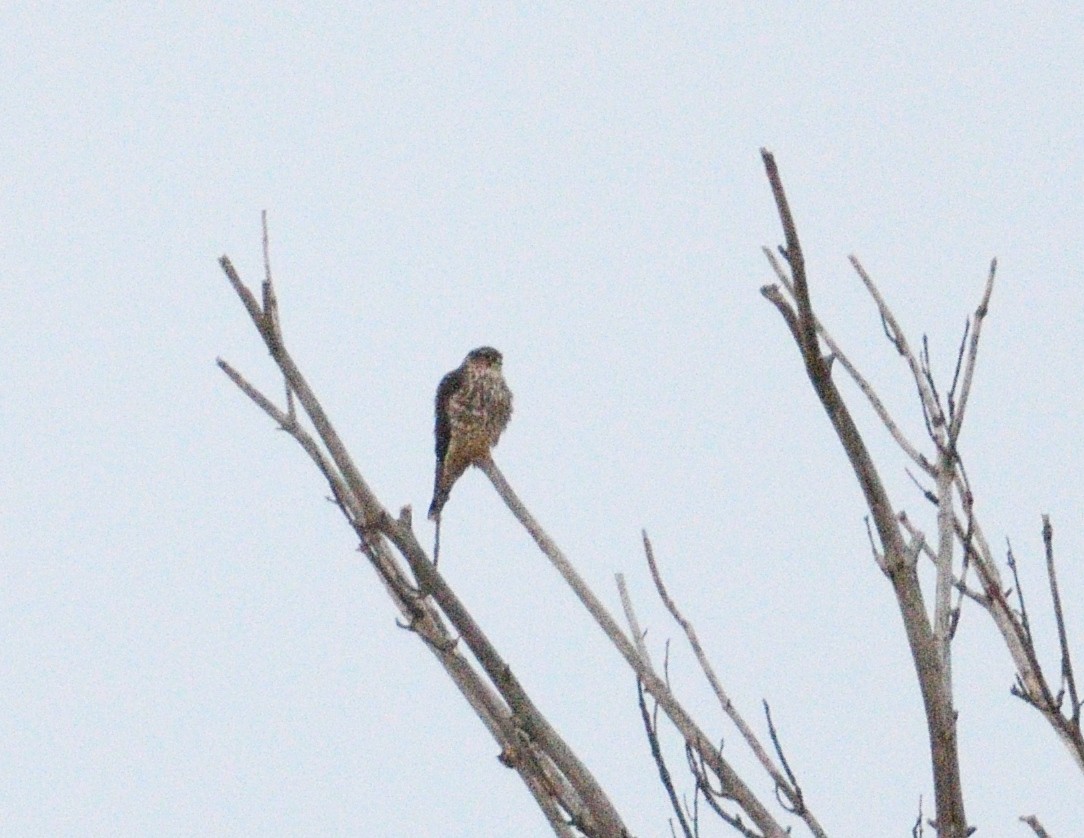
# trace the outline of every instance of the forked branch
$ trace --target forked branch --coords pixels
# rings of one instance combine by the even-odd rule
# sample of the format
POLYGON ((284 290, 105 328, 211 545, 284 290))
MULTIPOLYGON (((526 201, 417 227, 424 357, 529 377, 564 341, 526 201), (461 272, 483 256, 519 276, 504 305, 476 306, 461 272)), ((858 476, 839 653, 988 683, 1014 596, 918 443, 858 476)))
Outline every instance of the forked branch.
MULTIPOLYGON (((792 290, 793 305, 785 299, 777 286, 766 286, 761 292, 779 311, 799 348, 808 376, 856 476, 881 544, 883 565, 892 584, 905 629, 924 704, 932 758, 938 826, 942 838, 965 838, 968 830, 964 810, 947 645, 931 623, 915 565, 908 552, 896 512, 865 443, 831 375, 831 365, 822 357, 817 338, 817 324, 795 222, 772 153, 762 149, 761 154, 776 205, 786 244, 783 252, 790 270, 788 289, 792 290)), ((887 306, 857 260, 851 260, 874 298, 889 337, 911 365, 931 425, 942 424, 931 384, 887 306)))
POLYGON ((804 820, 813 835, 822 838, 826 835, 812 812, 806 807, 802 791, 782 756, 769 715, 768 716, 769 730, 782 762, 782 769, 774 762, 753 731, 725 691, 702 647, 694 627, 679 610, 664 583, 655 558, 653 547, 647 533, 643 531, 642 535, 645 554, 653 582, 663 604, 684 633, 702 671, 723 711, 731 720, 763 769, 771 778, 786 810, 804 820))
POLYGON ((219 261, 285 380, 287 408, 282 410, 221 358, 218 363, 234 384, 300 444, 327 479, 333 495, 359 539, 361 552, 368 558, 403 619, 403 625, 416 633, 444 668, 499 745, 502 762, 518 772, 558 837, 569 838, 579 835, 595 838, 628 838, 629 833, 600 786, 531 701, 509 667, 437 571, 411 530, 409 507, 396 519, 387 512, 361 475, 315 395, 285 347, 271 272, 264 218, 264 279, 260 301, 245 285, 227 256, 219 261), (316 432, 310 434, 294 413, 294 396, 316 432), (460 639, 468 646, 480 669, 457 648, 460 639), (459 639, 446 628, 445 618, 455 627, 459 639), (412 571, 413 581, 406 575, 403 558, 412 571))
MULTIPOLYGON (((855 256, 850 262, 874 302, 888 340, 907 365, 917 393, 927 434, 934 447, 934 457, 927 457, 907 439, 874 390, 812 312, 803 261, 788 256, 798 251, 794 222, 770 154, 763 152, 785 237, 790 277, 768 249, 764 251, 780 283, 761 290, 780 312, 805 361, 807 371, 862 485, 884 550, 872 549, 880 567, 892 576, 910 639, 931 728, 931 743, 937 742, 928 686, 940 682, 943 706, 950 707, 952 691, 950 646, 965 598, 982 606, 998 627, 1018 673, 1012 692, 1040 711, 1084 771, 1084 738, 1081 733, 1081 711, 1054 566, 1050 527, 1043 520, 1047 571, 1061 654, 1061 686, 1055 690, 1044 676, 1030 627, 1012 552, 1008 557, 1020 608, 1011 607, 997 565, 975 513, 975 500, 958 446, 973 385, 982 331, 989 307, 997 270, 997 259, 991 261, 979 304, 965 325, 951 384, 943 393, 935 381, 926 337, 916 353, 876 283, 855 256), (925 645, 918 595, 908 597, 912 585, 892 571, 893 542, 885 542, 885 517, 871 493, 862 446, 854 444, 852 427, 838 420, 840 409, 817 352, 811 352, 805 316, 810 316, 813 328, 858 387, 901 450, 933 480, 933 487, 918 484, 925 498, 937 507, 936 549, 900 510, 893 517, 906 531, 915 549, 907 552, 908 558, 929 557, 937 571, 934 612, 930 627, 941 671, 938 678, 926 679, 918 656, 925 645), (972 572, 982 588, 976 591, 967 580, 972 572), (960 545, 959 573, 955 568, 955 546, 960 545), (955 605, 951 600, 952 589, 958 593, 955 605)), ((937 822, 945 835, 945 823, 939 798, 937 822)), ((938 726, 947 731, 947 716, 938 713, 944 724, 938 726)), ((935 774, 940 761, 934 748, 935 774)), ((905 560, 897 569, 914 563, 905 560)))

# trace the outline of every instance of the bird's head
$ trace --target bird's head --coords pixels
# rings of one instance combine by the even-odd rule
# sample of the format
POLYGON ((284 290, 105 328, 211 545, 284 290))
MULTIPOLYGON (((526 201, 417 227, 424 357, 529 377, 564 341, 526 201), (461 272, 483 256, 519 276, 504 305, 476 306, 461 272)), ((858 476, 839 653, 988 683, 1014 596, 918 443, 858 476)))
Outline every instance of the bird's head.
POLYGON ((503 358, 502 354, 496 349, 488 346, 482 346, 471 351, 467 356, 466 360, 468 364, 484 367, 493 368, 499 370, 502 364, 503 358))

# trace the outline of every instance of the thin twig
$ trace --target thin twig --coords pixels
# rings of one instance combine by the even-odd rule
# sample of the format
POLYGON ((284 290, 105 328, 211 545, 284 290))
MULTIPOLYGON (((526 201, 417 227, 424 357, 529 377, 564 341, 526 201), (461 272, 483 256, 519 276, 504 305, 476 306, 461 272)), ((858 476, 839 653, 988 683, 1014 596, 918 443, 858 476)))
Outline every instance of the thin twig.
POLYGON ((1022 628, 1027 641, 1031 646, 1035 643, 1031 631, 1029 617, 1024 598, 1023 589, 1018 573, 1018 566, 1012 549, 1010 540, 1006 537, 1006 562, 1013 576, 1015 591, 1019 605, 1019 617, 1022 628))
POLYGON ((1031 827, 1037 837, 1038 838, 1052 838, 1042 825, 1036 816, 1032 815, 1030 816, 1021 816, 1019 820, 1031 827))
MULTIPOLYGON (((909 468, 904 468, 905 473, 922 495, 924 499, 935 506, 939 504, 939 500, 936 493, 922 485, 918 478, 913 474, 909 468)), ((933 475, 936 477, 936 473, 933 475)))
POLYGON ((883 554, 877 548, 874 539, 872 527, 870 522, 870 518, 867 514, 864 519, 871 551, 876 564, 883 573, 887 574, 887 566, 885 562, 883 554))
POLYGON ((478 463, 478 467, 485 473, 502 499, 564 579, 628 664, 641 679, 646 690, 655 698, 690 747, 709 765, 720 781, 767 838, 783 838, 785 831, 726 759, 712 747, 711 742, 668 688, 641 657, 615 620, 550 537, 529 512, 492 459, 486 458, 478 463))
MULTIPOLYGON (((944 413, 941 407, 941 400, 933 373, 930 358, 928 336, 923 333, 922 344, 921 363, 924 377, 932 395, 932 420, 935 427, 940 428, 945 425, 944 413)), ((939 440, 935 438, 935 443, 939 440)))
POLYGON ((974 314, 974 321, 966 365, 964 369, 963 381, 957 407, 949 431, 950 440, 954 445, 960 434, 967 404, 969 399, 974 371, 976 366, 978 350, 982 326, 987 313, 992 293, 997 267, 997 261, 995 257, 991 262, 987 280, 982 299, 974 314))
POLYGON ((648 650, 644 641, 645 633, 641 630, 624 577, 623 573, 615 573, 615 580, 633 641, 639 654, 648 666, 652 666, 648 650))
POLYGON ((958 351, 952 382, 947 395, 947 401, 950 423, 950 427, 956 414, 957 403, 956 401, 958 384, 961 371, 971 324, 969 317, 966 321, 958 351))
MULTIPOLYGON (((841 365, 865 397, 884 426, 904 453, 926 472, 932 476, 934 472, 934 465, 910 441, 890 414, 872 385, 859 370, 837 343, 819 319, 814 316, 816 330, 831 354, 841 365)), ((783 271, 772 251, 765 247, 763 251, 777 277, 793 299, 794 295, 792 283, 783 271)), ((775 303, 770 292, 762 288, 760 292, 775 303)), ((797 340, 796 325, 791 331, 797 340)))
POLYGON ((327 480, 335 500, 349 520, 353 521, 353 510, 347 501, 349 490, 335 466, 319 447, 315 440, 297 422, 295 417, 281 410, 242 376, 236 369, 223 359, 219 358, 216 363, 238 388, 279 425, 280 429, 290 434, 310 457, 327 480))
POLYGON ((739 814, 733 815, 724 810, 719 803, 718 799, 732 799, 722 790, 717 790, 712 787, 702 759, 691 749, 687 749, 686 753, 690 772, 696 781, 696 791, 718 817, 734 829, 747 838, 762 838, 759 834, 746 825, 739 814))
POLYGON ((799 800, 803 800, 803 794, 800 786, 791 768, 783 750, 779 739, 777 730, 772 719, 771 714, 770 707, 767 701, 763 699, 763 706, 769 730, 769 734, 776 753, 785 772, 787 777, 799 800))
POLYGON ((912 828, 912 838, 920 838, 924 835, 923 814, 923 800, 920 794, 919 799, 918 811, 915 822, 912 828))
POLYGON ((917 388, 925 422, 931 438, 936 439, 933 417, 939 413, 939 408, 922 370, 922 366, 914 354, 900 326, 876 285, 856 256, 852 255, 848 259, 877 306, 881 316, 888 325, 894 345, 907 364, 917 388))
POLYGON ((1049 515, 1045 513, 1042 517, 1043 526, 1042 533, 1045 550, 1046 563, 1061 652, 1061 672, 1063 684, 1067 685, 1071 706, 1070 719, 1079 727, 1080 723, 1081 705, 1078 697, 1073 667, 1071 661, 1064 616, 1060 596, 1056 575, 1053 548, 1053 530, 1049 515))
MULTIPOLYGON (((652 756, 657 768, 661 782, 666 792, 684 834, 688 838, 693 838, 693 834, 686 820, 679 800, 673 785, 671 775, 662 753, 658 737, 657 725, 648 710, 642 682, 638 678, 637 683, 638 703, 642 720, 652 756)), ((658 705, 656 701, 656 710, 658 705)))
POLYGON ((397 520, 390 516, 365 482, 312 390, 283 345, 275 313, 277 305, 267 263, 262 308, 225 255, 219 262, 278 367, 312 423, 323 447, 319 447, 291 414, 280 410, 223 360, 219 365, 235 384, 301 443, 328 479, 334 495, 359 538, 362 552, 369 558, 407 624, 433 652, 498 743, 523 780, 559 836, 570 836, 567 829, 557 827, 555 801, 584 834, 624 838, 628 834, 615 810, 594 779, 530 701, 504 662, 431 564, 410 529, 409 515, 397 520), (389 538, 408 562, 416 577, 434 597, 464 639, 490 680, 485 681, 463 655, 432 603, 410 585, 398 560, 389 548, 389 538))
POLYGON ((694 627, 683 615, 670 595, 662 579, 654 554, 652 545, 646 531, 642 533, 645 555, 654 584, 664 605, 684 632, 701 668, 722 708, 734 724, 764 769, 787 798, 790 811, 802 818, 816 837, 825 834, 813 815, 806 807, 800 788, 786 768, 787 777, 780 771, 724 690, 700 643, 694 627))

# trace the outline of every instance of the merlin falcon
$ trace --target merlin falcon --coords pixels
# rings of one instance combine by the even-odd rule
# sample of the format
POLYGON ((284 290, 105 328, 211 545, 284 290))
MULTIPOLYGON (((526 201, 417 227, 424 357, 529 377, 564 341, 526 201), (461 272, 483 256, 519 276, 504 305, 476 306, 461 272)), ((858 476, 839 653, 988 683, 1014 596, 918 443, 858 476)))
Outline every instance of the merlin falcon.
POLYGON ((443 377, 438 387, 435 406, 435 442, 436 466, 433 499, 427 516, 432 520, 438 519, 453 485, 469 466, 487 458, 509 422, 512 411, 512 395, 503 378, 501 353, 492 347, 484 346, 470 351, 460 366, 443 377))

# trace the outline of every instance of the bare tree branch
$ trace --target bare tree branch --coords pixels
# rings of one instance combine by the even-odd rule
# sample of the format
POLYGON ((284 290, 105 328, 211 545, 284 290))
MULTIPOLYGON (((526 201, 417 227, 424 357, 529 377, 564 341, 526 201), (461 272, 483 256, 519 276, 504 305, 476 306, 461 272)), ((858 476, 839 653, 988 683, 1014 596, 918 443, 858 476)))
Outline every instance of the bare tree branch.
POLYGON ((787 760, 779 740, 778 734, 771 716, 770 706, 766 700, 763 700, 763 707, 769 730, 769 734, 776 753, 785 772, 789 782, 790 786, 794 791, 799 801, 804 800, 801 788, 787 760))
MULTIPOLYGON (((849 260, 874 302, 886 336, 909 369, 935 456, 924 454, 905 435, 876 392, 816 316, 797 227, 773 155, 760 150, 783 232, 785 269, 773 250, 763 250, 779 282, 760 289, 780 314, 801 355, 803 365, 860 486, 869 514, 866 519, 873 559, 893 586, 922 695, 931 750, 938 838, 964 838, 971 833, 964 812, 953 702, 951 645, 965 598, 984 608, 1000 631, 1016 670, 1012 693, 1043 714, 1084 772, 1084 740, 1079 699, 1055 568, 1052 523, 1043 515, 1043 543, 1061 659, 1059 687, 1055 692, 1041 669, 1011 544, 1007 557, 1020 610, 1015 610, 974 509, 974 498, 958 445, 973 383, 982 328, 991 299, 998 262, 992 261, 980 303, 965 324, 949 389, 942 394, 933 373, 927 337, 916 354, 876 284, 853 254, 849 260), (903 453, 927 475, 918 489, 936 508, 936 547, 893 504, 832 373, 837 359, 903 453), (937 576, 931 615, 917 573, 921 555, 931 560, 937 576), (961 545, 958 576, 955 544, 961 545)), ((327 480, 333 499, 359 539, 359 550, 370 562, 402 618, 397 624, 417 635, 436 657, 500 747, 500 761, 518 772, 558 838, 629 838, 629 832, 598 782, 535 706, 508 665, 437 570, 439 518, 431 561, 417 540, 408 506, 393 518, 371 490, 285 346, 271 268, 267 215, 261 214, 264 276, 259 297, 247 287, 226 255, 219 262, 283 377, 284 407, 277 405, 222 358, 217 363, 233 384, 298 443, 327 480)), ((662 679, 655 671, 623 575, 615 577, 631 637, 624 631, 516 495, 491 458, 477 464, 636 675, 639 707, 654 762, 685 838, 698 838, 699 795, 722 820, 744 836, 779 838, 789 834, 755 794, 674 695, 669 680, 668 646, 662 679), (679 800, 659 742, 658 716, 660 708, 682 736, 696 787, 691 808, 679 800), (649 713, 646 693, 655 701, 649 713)), ((815 838, 826 835, 805 804, 802 790, 784 754, 766 701, 764 708, 777 763, 731 703, 704 652, 694 629, 666 591, 646 531, 642 537, 649 570, 663 605, 681 627, 716 698, 774 784, 780 807, 802 818, 815 838)), ((1048 835, 1034 815, 1020 818, 1039 836, 1048 835)), ((922 800, 913 834, 923 834, 922 800)))
MULTIPOLYGON (((873 281, 853 256, 851 262, 877 304, 889 338, 908 365, 917 388, 927 430, 938 451, 935 494, 919 486, 926 497, 938 506, 938 553, 924 549, 937 566, 934 631, 943 662, 946 684, 951 690, 951 657, 948 650, 960 616, 960 601, 964 596, 978 603, 990 614, 1000 631, 1017 669, 1017 684, 1012 691, 1044 714, 1084 771, 1084 741, 1081 737, 1079 719, 1065 718, 1044 677, 1034 645, 1015 562, 1010 550, 1009 563, 1020 604, 1020 614, 1015 613, 1006 599, 1000 575, 974 511, 973 496, 957 446, 974 377, 982 326, 988 310, 996 274, 996 260, 992 261, 981 300, 962 340, 953 382, 943 405, 934 380, 926 337, 920 359, 912 352, 900 327, 873 281), (954 578, 951 558, 953 538, 963 546, 961 576, 954 578), (984 590, 981 594, 970 589, 965 582, 969 568, 974 567, 984 590), (953 505, 953 489, 962 509, 963 520, 958 517, 953 505), (961 599, 953 607, 949 594, 953 586, 961 599)), ((916 534, 901 512, 900 523, 916 534)))
POLYGON ((716 776, 729 797, 737 802, 766 838, 783 838, 785 831, 729 763, 714 747, 711 741, 639 654, 613 618, 553 541, 525 507, 492 459, 488 457, 477 464, 490 480, 505 503, 564 579, 628 664, 640 678, 645 688, 658 702, 663 711, 679 731, 686 743, 716 776))
POLYGON ((851 255, 849 259, 853 267, 877 306, 891 341, 908 366, 917 389, 928 431, 932 438, 936 438, 934 428, 940 409, 923 372, 922 365, 912 351, 904 333, 874 282, 855 255, 851 255))
MULTIPOLYGON (((1002 636, 1016 669, 1016 682, 1011 689, 1012 693, 1040 712, 1076 761, 1078 768, 1084 773, 1084 735, 1079 714, 1070 709, 1068 714, 1063 714, 1060 705, 1043 672, 1031 633, 1015 558, 1009 549, 1008 563, 1013 575, 1020 611, 1014 611, 1007 600, 996 565, 981 526, 976 519, 972 518, 968 522, 971 530, 966 536, 962 524, 957 523, 957 537, 965 544, 983 587, 984 596, 972 597, 991 617, 1002 636)), ((961 478, 958 473, 957 482, 958 489, 966 498, 970 498, 970 489, 961 488, 961 478)))
POLYGON ((785 797, 788 810, 805 820, 814 836, 825 836, 824 831, 810 811, 806 808, 800 788, 791 776, 787 776, 777 767, 756 735, 748 725, 723 688, 700 643, 694 627, 683 615, 670 595, 661 577, 650 540, 644 531, 643 538, 645 554, 654 584, 664 605, 684 632, 691 648, 721 707, 734 724, 762 767, 785 797))
POLYGON ((1019 606, 1018 612, 1023 638, 1030 644, 1034 645, 1034 639, 1031 632, 1029 616, 1024 597, 1023 586, 1018 573, 1018 567, 1010 540, 1006 539, 1006 562, 1013 578, 1013 585, 1019 606))
POLYGON ((912 838, 921 838, 924 834, 924 820, 922 803, 923 803, 921 795, 919 797, 919 802, 918 811, 915 822, 912 828, 912 838))
POLYGON ((270 269, 265 226, 265 277, 261 305, 241 280, 227 256, 219 261, 287 382, 287 392, 295 394, 316 430, 316 439, 301 427, 291 409, 283 412, 223 360, 218 364, 237 386, 300 443, 329 481, 333 494, 359 538, 361 546, 410 629, 420 637, 437 658, 501 747, 502 762, 517 770, 558 836, 572 836, 569 827, 590 838, 627 838, 629 832, 595 780, 531 702, 506 664, 432 565, 411 530, 409 509, 397 520, 389 515, 365 482, 309 386, 288 353, 282 339, 270 269), (429 599, 419 594, 418 588, 433 597, 487 674, 484 679, 457 649, 457 644, 429 599), (400 563, 389 548, 389 540, 407 561, 419 586, 410 584, 400 563))
MULTIPOLYGON (((763 148, 761 154, 786 241, 785 254, 789 265, 797 309, 796 324, 784 315, 790 332, 795 336, 811 383, 824 408, 855 473, 882 544, 885 564, 901 613, 924 703, 933 765, 937 818, 942 838, 965 838, 967 831, 960 775, 955 713, 949 679, 941 649, 930 624, 916 567, 908 558, 895 511, 864 442, 817 346, 815 321, 798 235, 773 155, 763 148)), ((895 344, 909 364, 925 408, 931 417, 939 417, 939 408, 925 377, 891 311, 856 258, 850 260, 873 298, 895 344)), ((765 293, 781 312, 780 303, 765 293)))
POLYGON ((950 420, 950 427, 955 418, 957 407, 957 398, 960 375, 967 346, 967 339, 970 333, 971 324, 970 319, 965 321, 965 326, 958 351, 952 381, 947 396, 947 400, 948 412, 950 420))
POLYGON ((641 629, 622 573, 616 573, 615 578, 622 604, 634 643, 637 651, 643 661, 649 668, 653 668, 648 650, 644 640, 645 635, 641 629))
POLYGON ((981 329, 987 313, 992 293, 997 267, 997 261, 995 257, 991 262, 987 281, 981 302, 975 312, 970 343, 960 396, 950 424, 949 435, 953 447, 958 438, 961 430, 965 412, 969 397, 977 358, 981 329))
POLYGON ((661 782, 666 792, 683 833, 688 838, 693 838, 693 833, 686 819, 674 788, 670 772, 667 766, 659 744, 657 725, 647 707, 642 681, 637 680, 637 688, 638 702, 645 731, 653 759, 656 765, 661 782))
POLYGON ((1070 700, 1070 719, 1079 731, 1081 715, 1081 705, 1078 696, 1068 643, 1064 617, 1055 569, 1053 546, 1053 530, 1049 515, 1045 514, 1042 517, 1043 524, 1042 533, 1045 550, 1046 564, 1061 653, 1061 673, 1063 688, 1067 687, 1070 700))
POLYGON ((951 596, 953 584, 953 549, 955 541, 955 518, 953 504, 952 484, 954 477, 955 459, 951 449, 943 448, 938 458, 937 490, 938 504, 937 515, 938 537, 934 624, 934 635, 942 661, 942 665, 948 689, 951 695, 952 685, 951 645, 952 633, 952 613, 951 596))
MULTIPOLYGON (((836 342, 821 321, 814 315, 816 331, 830 351, 832 357, 838 361, 864 395, 879 418, 898 445, 922 470, 933 477, 935 470, 933 465, 909 440, 889 412, 871 384, 836 342)), ((793 285, 780 266, 773 252, 765 246, 762 250, 780 282, 793 299, 794 295, 793 285)), ((760 292, 780 308, 779 304, 773 296, 783 301, 778 291, 771 286, 765 286, 760 292)), ((795 322, 792 333, 797 341, 797 327, 795 322)))
POLYGON ((1050 834, 1044 828, 1036 816, 1033 815, 1029 816, 1021 816, 1019 820, 1031 827, 1037 838, 1051 838, 1050 834))

